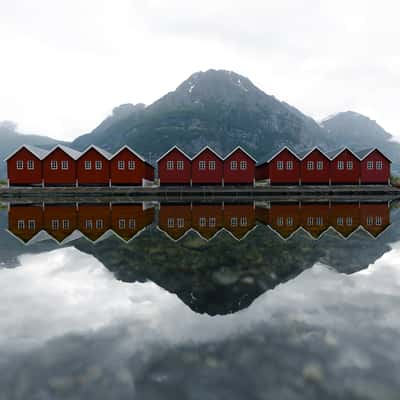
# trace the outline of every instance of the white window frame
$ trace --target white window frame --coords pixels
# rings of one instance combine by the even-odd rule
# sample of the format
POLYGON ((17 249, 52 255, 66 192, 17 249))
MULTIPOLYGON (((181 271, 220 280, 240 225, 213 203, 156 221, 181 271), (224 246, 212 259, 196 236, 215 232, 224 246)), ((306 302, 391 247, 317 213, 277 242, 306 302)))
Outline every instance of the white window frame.
POLYGON ((203 216, 199 218, 199 226, 202 227, 206 227, 207 225, 207 221, 206 217, 203 216))
POLYGON ((308 160, 307 163, 307 170, 312 171, 310 170, 314 170, 314 161, 310 160, 308 160))
POLYGON ((354 165, 353 161, 350 160, 346 162, 346 169, 349 170, 353 170, 354 166, 354 165))
POLYGON ((230 168, 232 171, 237 170, 237 162, 236 160, 232 160, 231 162, 230 160, 230 168))
POLYGON ((231 217, 230 220, 230 226, 233 227, 237 227, 238 225, 238 218, 236 217, 231 217))
POLYGON ((286 170, 293 170, 293 162, 292 160, 288 160, 287 162, 286 160, 286 170))
POLYGON ((286 225, 289 226, 293 226, 293 217, 290 216, 286 218, 286 225))
POLYGON ((284 168, 284 162, 281 160, 277 160, 277 170, 283 170, 284 168))
POLYGON ((216 161, 214 160, 212 160, 208 162, 208 166, 209 170, 214 170, 212 171, 216 170, 216 161))
POLYGON ((310 216, 308 216, 307 219, 307 226, 314 226, 314 217, 310 216))
POLYGON ((135 170, 136 166, 135 160, 128 160, 128 170, 135 170))
POLYGON ((184 228, 185 224, 185 222, 184 218, 178 217, 176 223, 177 221, 177 228, 184 228))
POLYGON ((247 161, 243 160, 241 161, 240 162, 240 170, 247 170, 247 161))
POLYGON ((61 169, 64 170, 68 170, 69 168, 69 161, 67 160, 62 160, 61 163, 61 169))
POLYGON ((323 217, 321 216, 317 216, 315 219, 317 227, 318 226, 322 226, 323 224, 323 217))
POLYGON ((338 160, 337 163, 337 169, 340 170, 344 170, 344 161, 342 160, 338 160))
POLYGON ((130 230, 131 228, 131 230, 136 229, 136 219, 134 218, 130 218, 128 222, 128 226, 130 230))
POLYGON ((16 160, 16 169, 19 170, 23 170, 24 168, 24 164, 23 160, 16 160))
POLYGON ((373 170, 374 168, 374 162, 370 160, 368 161, 367 162, 367 170, 373 170))
POLYGON ((60 224, 58 219, 52 219, 51 222, 51 228, 54 232, 54 230, 59 230, 60 224))
POLYGON ((204 160, 200 160, 199 163, 199 170, 205 170, 206 168, 206 162, 204 160))
POLYGON ((324 161, 320 160, 319 160, 317 162, 317 167, 316 169, 320 171, 324 169, 324 161))
POLYGON ((282 216, 278 216, 277 219, 277 226, 283 226, 284 224, 284 218, 282 216))
POLYGON ((85 222, 85 229, 88 230, 92 230, 93 228, 93 221, 90 219, 86 219, 85 222))
POLYGON ((209 217, 209 227, 213 227, 212 228, 216 227, 216 218, 214 217, 209 217))
POLYGON ((91 170, 92 168, 92 164, 91 160, 85 160, 84 163, 84 169, 87 170, 91 170))
POLYGON ((241 227, 246 227, 248 225, 248 221, 246 216, 241 216, 240 219, 239 223, 241 227))
POLYGON ((35 230, 36 228, 36 221, 33 219, 29 219, 28 222, 28 230, 35 230))
POLYGON ((174 228, 175 224, 174 222, 174 218, 171 218, 171 217, 167 219, 167 224, 168 228, 174 228))
POLYGON ((337 225, 339 226, 343 226, 344 224, 344 218, 342 216, 338 216, 337 219, 337 225))
POLYGON ((103 219, 96 219, 96 229, 103 229, 104 224, 103 219))
POLYGON ((125 161, 123 160, 118 160, 117 165, 117 169, 120 170, 120 171, 125 170, 125 161))
POLYGON ((346 225, 348 226, 352 226, 353 224, 353 218, 351 216, 347 216, 346 219, 346 225))
POLYGON ((374 216, 367 216, 366 221, 367 225, 369 226, 373 225, 374 218, 372 217, 374 216))
POLYGON ((381 226, 382 224, 382 216, 376 216, 375 219, 375 225, 377 226, 381 226))
POLYGON ((58 161, 56 160, 51 160, 50 162, 50 166, 51 170, 57 170, 58 168, 58 161))
POLYGON ((17 229, 20 230, 24 230, 25 228, 25 220, 18 220, 17 223, 17 229))
POLYGON ((174 161, 172 160, 167 160, 167 170, 173 170, 174 168, 174 161))
POLYGON ((125 229, 126 227, 126 222, 124 218, 120 218, 118 221, 118 228, 121 229, 125 229))
POLYGON ((184 170, 184 161, 182 160, 177 160, 176 162, 177 170, 184 170))
POLYGON ((69 230, 70 228, 70 223, 69 219, 63 219, 63 230, 69 230))
POLYGON ((101 170, 103 169, 103 165, 102 160, 96 160, 95 163, 95 169, 97 170, 101 170))
POLYGON ((376 169, 378 170, 382 170, 383 168, 383 162, 381 160, 377 160, 379 161, 376 161, 376 169))
POLYGON ((29 170, 33 170, 35 169, 35 165, 34 160, 28 160, 27 163, 27 169, 29 170))

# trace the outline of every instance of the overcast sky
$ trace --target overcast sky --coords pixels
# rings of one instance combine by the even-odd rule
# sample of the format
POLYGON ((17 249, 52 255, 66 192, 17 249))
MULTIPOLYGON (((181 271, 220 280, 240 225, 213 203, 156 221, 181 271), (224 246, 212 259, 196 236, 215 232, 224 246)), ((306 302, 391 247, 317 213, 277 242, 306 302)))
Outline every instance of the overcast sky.
POLYGON ((390 132, 400 137, 400 3, 396 0, 295 0, 250 0, 238 2, 223 0, 56 0, 0 0, 0 119, 18 122, 20 132, 45 134, 68 140, 90 131, 111 113, 112 108, 122 103, 151 103, 173 89, 194 72, 211 68, 232 70, 248 77, 265 92, 289 103, 317 119, 340 111, 353 110, 369 116, 390 132))

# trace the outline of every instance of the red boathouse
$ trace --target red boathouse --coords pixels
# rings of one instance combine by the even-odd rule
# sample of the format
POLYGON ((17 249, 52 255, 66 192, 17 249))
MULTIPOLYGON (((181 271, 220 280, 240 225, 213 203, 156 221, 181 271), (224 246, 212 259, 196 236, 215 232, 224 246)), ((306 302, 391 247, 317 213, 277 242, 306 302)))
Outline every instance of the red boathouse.
POLYGON ((92 145, 84 151, 77 161, 77 185, 83 185, 102 186, 111 184, 110 179, 110 168, 109 166, 111 154, 104 150, 96 146, 92 145))
POLYGON ((283 149, 271 156, 268 160, 268 178, 270 179, 270 183, 273 184, 283 185, 290 184, 296 185, 300 183, 300 161, 296 154, 286 146, 283 149))
POLYGON ((237 184, 254 185, 255 175, 255 168, 256 160, 249 154, 239 146, 238 146, 224 158, 224 164, 223 177, 225 185, 233 185, 237 184))
POLYGON ((116 153, 111 157, 110 164, 110 176, 112 185, 142 185, 147 181, 154 181, 154 169, 144 158, 134 151, 128 146, 124 146, 116 153))
POLYGON ((223 185, 223 159, 213 150, 210 147, 206 146, 195 155, 192 160, 192 184, 203 185, 223 185))
POLYGON ((58 145, 51 150, 50 150, 44 158, 42 163, 43 173, 43 182, 45 186, 58 185, 63 186, 72 185, 76 185, 77 174, 76 171, 76 161, 81 155, 81 153, 62 145, 58 145))
POLYGON ((325 185, 329 184, 330 180, 330 160, 319 148, 315 148, 299 156, 301 159, 300 167, 301 166, 300 174, 300 178, 301 184, 321 184, 325 185))
POLYGON ((330 166, 330 175, 332 184, 360 184, 360 161, 357 155, 348 149, 344 148, 339 150, 331 152, 327 154, 331 161, 330 166))
POLYGON ((191 185, 191 158, 178 147, 174 146, 164 154, 157 160, 158 168, 158 173, 160 185, 191 185))
POLYGON ((360 184, 390 184, 390 170, 391 160, 385 156, 382 152, 375 148, 357 152, 356 153, 360 160, 360 184))
POLYGON ((42 185, 42 159, 47 155, 47 150, 42 149, 31 145, 23 145, 9 155, 5 161, 7 162, 8 182, 10 186, 21 186, 42 185))

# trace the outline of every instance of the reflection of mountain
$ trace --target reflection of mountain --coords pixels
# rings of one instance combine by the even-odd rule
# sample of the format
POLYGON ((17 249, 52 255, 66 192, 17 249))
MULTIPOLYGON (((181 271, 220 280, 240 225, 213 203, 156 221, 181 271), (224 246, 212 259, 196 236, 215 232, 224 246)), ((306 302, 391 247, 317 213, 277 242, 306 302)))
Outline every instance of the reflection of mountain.
POLYGON ((362 269, 373 262, 389 249, 387 244, 398 239, 399 227, 395 220, 394 226, 379 235, 389 223, 389 209, 387 204, 324 204, 288 203, 256 205, 252 204, 185 204, 175 205, 161 204, 159 215, 154 214, 154 209, 144 207, 140 204, 98 204, 93 207, 87 204, 62 205, 59 213, 56 205, 10 206, 10 228, 18 228, 18 221, 24 219, 25 242, 36 238, 32 247, 22 247, 21 253, 46 243, 49 248, 54 248, 54 241, 37 242, 36 224, 43 223, 48 237, 52 236, 63 243, 78 237, 70 234, 73 222, 91 240, 74 240, 73 245, 83 251, 94 255, 121 280, 130 282, 150 280, 169 291, 176 294, 195 311, 212 315, 230 313, 245 308, 264 292, 283 282, 290 280, 319 261, 329 264, 340 272, 351 273, 362 269), (151 228, 153 217, 169 235, 151 228), (343 229, 340 235, 332 231, 331 224, 336 223, 341 222, 335 230, 343 229), (35 229, 29 234, 29 219, 35 220, 35 229), (358 228, 361 223, 369 227, 371 235, 358 228), (238 230, 234 234, 227 229, 232 222, 238 230), (111 228, 119 232, 118 236, 106 234, 111 228), (251 230, 245 240, 237 240, 251 230), (253 230, 256 217, 260 226, 253 230), (219 235, 212 240, 203 240, 215 236, 217 231, 219 235), (181 238, 175 243, 169 237, 181 238), (35 212, 42 216, 34 219, 35 212), (372 241, 371 233, 378 237, 372 241), (289 241, 281 239, 291 236, 289 241))

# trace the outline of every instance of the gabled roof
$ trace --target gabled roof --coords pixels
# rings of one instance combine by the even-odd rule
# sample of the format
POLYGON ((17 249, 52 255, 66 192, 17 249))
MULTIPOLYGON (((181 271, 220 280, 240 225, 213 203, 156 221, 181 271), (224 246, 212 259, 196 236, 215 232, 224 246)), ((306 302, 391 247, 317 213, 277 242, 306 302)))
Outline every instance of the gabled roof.
POLYGON ((246 151, 240 146, 236 146, 231 152, 226 155, 223 159, 224 160, 228 159, 229 157, 237 151, 239 150, 243 152, 244 153, 256 163, 258 161, 255 158, 246 151))
POLYGON ((375 151, 377 151, 390 162, 392 162, 390 158, 383 153, 382 151, 377 148, 368 148, 363 150, 357 151, 355 152, 358 157, 360 160, 361 161, 363 160, 375 151))
POLYGON ((73 159, 76 160, 80 157, 82 153, 81 152, 68 147, 64 145, 56 145, 50 150, 49 150, 44 158, 45 158, 51 154, 52 152, 58 148, 63 151, 73 159))
POLYGON ((347 150, 348 151, 354 156, 358 159, 359 159, 358 155, 347 147, 344 147, 331 151, 325 153, 327 156, 331 161, 336 158, 336 157, 342 153, 347 150))
POLYGON ((312 152, 317 151, 321 154, 328 159, 330 159, 329 158, 326 153, 317 146, 316 146, 311 149, 298 152, 298 157, 302 160, 303 160, 309 156, 312 152))
POLYGON ((192 160, 196 159, 197 157, 201 155, 204 151, 208 150, 210 151, 222 161, 224 160, 219 154, 207 145, 207 146, 204 147, 199 151, 192 157, 192 160))
POLYGON ((82 152, 79 158, 80 158, 90 150, 93 149, 97 151, 99 153, 104 157, 109 160, 112 158, 112 154, 105 150, 95 145, 90 145, 82 152))
POLYGON ((159 161, 165 157, 171 152, 175 149, 177 150, 189 160, 190 160, 191 162, 192 158, 176 145, 175 145, 172 147, 166 152, 158 158, 156 162, 158 163, 159 161))
POLYGON ((264 165, 262 164, 268 163, 273 160, 276 156, 285 150, 287 150, 295 157, 299 160, 300 160, 297 154, 291 149, 287 146, 285 146, 277 151, 273 151, 267 154, 267 156, 265 157, 257 163, 257 166, 264 165))
POLYGON ((40 160, 42 160, 47 155, 48 151, 48 150, 43 149, 32 145, 28 145, 24 144, 20 146, 5 159, 4 161, 7 161, 22 149, 24 148, 30 152, 36 157, 40 160))

